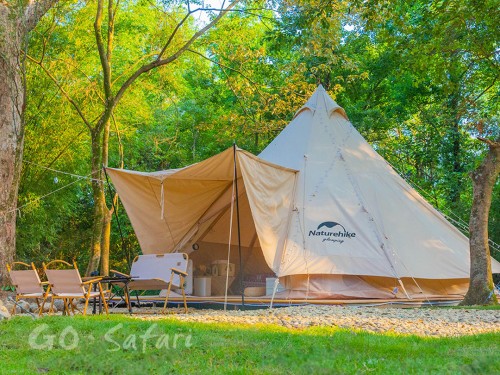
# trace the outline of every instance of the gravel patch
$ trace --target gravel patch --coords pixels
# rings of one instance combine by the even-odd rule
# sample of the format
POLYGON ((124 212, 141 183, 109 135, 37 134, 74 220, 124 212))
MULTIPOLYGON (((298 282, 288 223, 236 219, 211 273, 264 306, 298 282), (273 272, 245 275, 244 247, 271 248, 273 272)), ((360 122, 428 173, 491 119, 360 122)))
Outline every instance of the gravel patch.
POLYGON ((217 310, 205 310, 189 309, 188 314, 178 314, 160 315, 142 314, 137 310, 132 316, 138 319, 155 320, 165 318, 188 322, 240 324, 251 325, 273 324, 295 329, 301 329, 314 326, 320 326, 337 327, 352 330, 362 330, 375 333, 411 334, 421 336, 448 337, 477 334, 491 332, 500 332, 500 310, 453 309, 441 308, 437 309, 425 308, 391 308, 327 306, 308 305, 280 308, 244 311, 236 310, 225 311, 217 310))

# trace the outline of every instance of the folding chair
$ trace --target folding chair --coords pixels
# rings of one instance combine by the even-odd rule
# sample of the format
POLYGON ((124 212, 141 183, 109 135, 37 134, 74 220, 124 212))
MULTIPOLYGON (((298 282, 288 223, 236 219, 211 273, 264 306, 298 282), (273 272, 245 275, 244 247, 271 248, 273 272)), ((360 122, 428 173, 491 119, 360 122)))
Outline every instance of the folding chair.
POLYGON ((41 282, 37 271, 33 263, 29 264, 22 262, 14 262, 11 264, 7 264, 6 266, 11 279, 15 288, 16 294, 15 300, 16 304, 13 306, 12 315, 15 314, 17 302, 21 299, 35 299, 39 311, 39 315, 42 315, 43 311, 43 302, 40 305, 40 301, 45 301, 50 296, 48 292, 44 290, 44 285, 49 284, 46 282, 41 282), (20 265, 29 269, 15 270, 16 265, 20 265))
POLYGON ((52 299, 50 311, 52 311, 53 303, 55 299, 62 299, 64 303, 64 312, 69 316, 71 307, 71 312, 75 313, 75 308, 72 300, 81 298, 85 300, 84 308, 82 314, 86 316, 89 298, 100 298, 104 307, 106 314, 108 314, 108 308, 102 287, 100 281, 101 277, 94 278, 83 282, 80 276, 76 263, 71 264, 62 260, 54 260, 47 264, 43 263, 43 267, 48 280, 50 290, 52 294, 52 299), (98 287, 99 291, 93 291, 94 284, 98 287), (56 269, 59 267, 71 267, 64 269, 56 269))
POLYGON ((167 291, 162 312, 166 311, 168 300, 172 287, 180 289, 182 293, 185 313, 187 313, 187 305, 184 287, 185 279, 188 275, 187 270, 189 261, 187 253, 170 253, 168 254, 150 254, 137 256, 133 261, 130 272, 130 276, 114 270, 109 270, 116 274, 131 278, 131 281, 127 285, 129 290, 160 290, 167 289, 167 291))

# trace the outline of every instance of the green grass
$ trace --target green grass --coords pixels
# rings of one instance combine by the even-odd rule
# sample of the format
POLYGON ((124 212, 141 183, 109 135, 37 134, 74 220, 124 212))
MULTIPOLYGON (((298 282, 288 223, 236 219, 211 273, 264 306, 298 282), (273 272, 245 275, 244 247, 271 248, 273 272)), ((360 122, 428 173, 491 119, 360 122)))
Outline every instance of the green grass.
POLYGON ((89 317, 48 317, 36 320, 25 317, 18 317, 0 323, 0 374, 44 373, 55 374, 77 373, 82 374, 166 374, 229 373, 240 374, 265 373, 272 374, 295 373, 310 374, 353 373, 387 374, 416 373, 498 373, 500 366, 500 334, 487 334, 454 338, 424 338, 413 336, 381 335, 321 327, 298 330, 293 330, 275 326, 236 326, 216 324, 183 323, 171 320, 145 321, 118 315, 89 317), (141 336, 149 329, 156 335, 168 335, 167 347, 156 348, 158 338, 148 339, 144 348, 141 336), (35 329, 41 330, 34 344, 41 345, 54 335, 54 346, 50 349, 33 349, 29 343, 35 329), (79 343, 74 349, 66 350, 62 346, 75 344, 76 335, 79 343), (175 349, 173 344, 176 333, 178 337, 175 349))

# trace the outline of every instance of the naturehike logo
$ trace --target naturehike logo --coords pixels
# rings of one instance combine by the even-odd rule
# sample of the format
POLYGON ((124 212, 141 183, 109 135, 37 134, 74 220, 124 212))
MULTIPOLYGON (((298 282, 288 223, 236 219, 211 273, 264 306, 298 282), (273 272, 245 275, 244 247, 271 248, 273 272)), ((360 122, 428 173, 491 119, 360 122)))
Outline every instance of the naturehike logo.
POLYGON ((333 242, 337 242, 341 244, 345 242, 345 239, 351 239, 356 237, 356 233, 347 231, 344 226, 339 223, 335 222, 327 221, 329 222, 324 222, 318 225, 317 230, 309 230, 309 237, 314 236, 318 236, 323 237, 322 242, 330 241, 333 242), (339 227, 338 230, 334 230, 335 227, 339 227), (328 228, 329 229, 321 230, 324 228, 328 228), (332 229, 331 231, 327 230, 332 229))

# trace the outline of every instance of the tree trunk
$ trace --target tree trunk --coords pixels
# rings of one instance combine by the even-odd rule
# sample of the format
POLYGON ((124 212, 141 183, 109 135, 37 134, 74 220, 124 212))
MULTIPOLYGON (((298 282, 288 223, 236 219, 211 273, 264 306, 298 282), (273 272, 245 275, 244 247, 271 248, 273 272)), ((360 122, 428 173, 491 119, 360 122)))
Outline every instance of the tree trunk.
POLYGON ((109 266, 110 244, 111 225, 112 215, 113 211, 106 208, 105 209, 104 219, 102 228, 101 249, 101 270, 100 275, 105 275, 105 276, 109 275, 109 266))
POLYGON ((5 3, 0 1, 0 182, 0 286, 9 282, 6 273, 6 263, 12 262, 15 254, 17 198, 22 162, 24 139, 24 120, 25 98, 24 66, 21 58, 23 49, 26 45, 25 37, 35 26, 46 11, 55 4, 58 0, 41 0, 37 1, 5 3))
POLYGON ((469 289, 461 305, 474 305, 497 304, 497 300, 493 290, 494 285, 492 279, 490 251, 488 241, 488 219, 492 198, 493 189, 500 171, 500 137, 495 142, 484 140, 489 146, 489 150, 487 155, 481 164, 471 175, 473 183, 473 200, 469 225, 470 237, 470 282, 469 289))
POLYGON ((92 232, 91 252, 86 274, 87 277, 93 272, 98 271, 101 258, 101 243, 103 228, 103 224, 106 205, 101 173, 101 132, 92 132, 92 153, 91 157, 92 175, 92 192, 94 203, 93 221, 92 232))
POLYGON ((2 6, 0 10, 0 36, 1 40, 0 48, 0 182, 0 285, 5 285, 9 281, 6 272, 6 264, 12 262, 15 254, 16 222, 17 196, 20 177, 24 137, 23 113, 25 97, 22 66, 20 62, 20 54, 22 43, 22 36, 16 26, 16 20, 11 18, 10 11, 2 6))
POLYGON ((21 167, 24 136, 24 131, 22 115, 24 103, 24 91, 17 89, 23 86, 20 71, 17 66, 17 57, 13 56, 5 58, 2 50, 0 57, 0 178, 2 182, 0 190, 0 284, 4 285, 8 280, 6 276, 6 263, 12 262, 15 253, 16 219, 17 198, 21 167))
MULTIPOLYGON (((105 200, 103 207, 104 212, 102 224, 101 253, 101 275, 109 275, 109 266, 110 244, 111 224, 112 216, 113 212, 107 206, 105 200)), ((109 143, 110 121, 108 120, 105 125, 104 128, 102 146, 102 165, 108 167, 109 143)), ((101 194, 105 197, 104 184, 100 184, 103 190, 101 194)))

